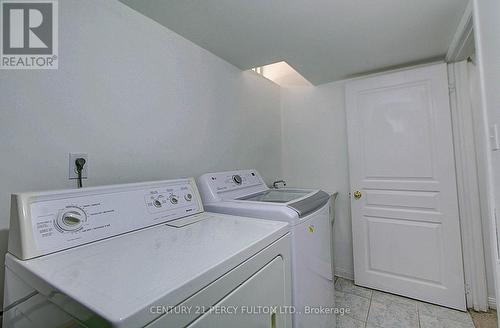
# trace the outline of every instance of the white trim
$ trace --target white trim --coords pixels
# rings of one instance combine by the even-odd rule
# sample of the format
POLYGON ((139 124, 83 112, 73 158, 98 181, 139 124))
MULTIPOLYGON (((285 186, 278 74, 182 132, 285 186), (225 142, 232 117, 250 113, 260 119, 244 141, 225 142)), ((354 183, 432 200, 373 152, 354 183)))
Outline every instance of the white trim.
POLYGON ((479 193, 479 185, 475 139, 474 121, 470 97, 467 62, 449 64, 448 68, 450 88, 450 99, 456 167, 458 197, 464 266, 467 307, 479 311, 486 311, 488 307, 488 301, 486 277, 486 266, 484 253, 480 198, 479 193))
POLYGON ((454 62, 463 60, 467 58, 470 54, 466 53, 468 48, 474 47, 473 19, 472 3, 470 0, 467 5, 463 15, 460 21, 455 34, 448 50, 445 58, 446 62, 454 62))
POLYGON ((496 299, 493 297, 488 297, 488 304, 490 309, 492 309, 496 310, 496 299))
POLYGON ((492 47, 489 41, 496 40, 497 36, 495 33, 498 24, 496 16, 492 19, 492 15, 496 15, 497 11, 499 3, 494 1, 473 0, 474 9, 473 7, 475 39, 477 58, 479 73, 479 85, 480 97, 476 111, 481 121, 477 123, 482 127, 478 130, 478 141, 481 161, 479 174, 482 179, 482 188, 485 192, 482 198, 484 214, 484 219, 488 221, 488 228, 489 240, 491 252, 489 261, 493 266, 493 277, 495 293, 497 298, 500 296, 500 264, 497 222, 498 193, 495 189, 495 182, 498 182, 498 178, 494 173, 498 173, 498 156, 493 157, 490 146, 489 136, 488 132, 490 124, 498 123, 498 117, 491 114, 495 113, 495 94, 499 75, 492 67, 498 66, 498 62, 495 47, 492 47), (492 9, 495 11, 487 12, 492 9))
MULTIPOLYGON (((340 80, 329 82, 322 84, 314 86, 313 87, 325 86, 336 87, 338 86, 341 87, 345 86, 345 84, 352 81, 361 80, 366 78, 387 75, 387 74, 411 70, 445 63, 445 60, 437 60, 414 65, 409 65, 391 69, 384 71, 362 74, 340 80)), ((297 87, 300 88, 306 88, 304 87, 297 87)), ((289 88, 294 88, 292 87, 286 87, 289 88)))

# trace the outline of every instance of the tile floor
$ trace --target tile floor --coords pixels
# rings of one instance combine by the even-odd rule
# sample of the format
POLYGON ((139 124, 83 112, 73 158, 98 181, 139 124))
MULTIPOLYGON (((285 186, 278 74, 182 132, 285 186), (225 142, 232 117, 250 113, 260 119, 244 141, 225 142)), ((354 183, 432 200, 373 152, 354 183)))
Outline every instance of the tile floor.
POLYGON ((350 308, 350 313, 337 316, 337 328, 474 328, 474 324, 469 313, 454 310, 394 295, 357 286, 354 285, 352 281, 341 278, 337 278, 335 283, 336 295, 336 302, 338 307, 350 308))
POLYGON ((495 310, 490 309, 488 312, 482 312, 470 311, 471 316, 473 321, 476 328, 498 328, 497 323, 497 314, 495 310))

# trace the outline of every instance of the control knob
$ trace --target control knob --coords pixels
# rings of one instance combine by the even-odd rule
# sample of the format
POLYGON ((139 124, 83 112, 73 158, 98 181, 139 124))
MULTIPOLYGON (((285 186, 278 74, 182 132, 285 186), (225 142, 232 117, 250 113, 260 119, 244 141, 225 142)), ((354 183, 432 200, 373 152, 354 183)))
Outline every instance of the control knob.
POLYGON ((241 185, 242 181, 242 179, 240 175, 233 175, 232 180, 233 178, 234 183, 238 184, 236 185, 241 185))
POLYGON ((64 210, 59 216, 56 221, 57 228, 66 232, 75 231, 81 228, 84 223, 85 223, 87 218, 85 213, 81 208, 74 206, 76 207, 69 207, 64 210))

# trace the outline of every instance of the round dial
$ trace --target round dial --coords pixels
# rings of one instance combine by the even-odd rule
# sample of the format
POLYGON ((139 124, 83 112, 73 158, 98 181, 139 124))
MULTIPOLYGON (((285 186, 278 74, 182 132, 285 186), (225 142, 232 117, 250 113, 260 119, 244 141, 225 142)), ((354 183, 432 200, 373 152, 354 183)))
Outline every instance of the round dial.
POLYGON ((240 175, 233 175, 232 179, 233 179, 234 182, 238 185, 240 185, 242 183, 242 179, 240 175))
POLYGON ((62 211, 58 217, 56 221, 56 227, 64 232, 68 231, 75 231, 81 228, 84 223, 85 223, 87 218, 85 213, 81 208, 74 206, 76 207, 69 207, 62 211))

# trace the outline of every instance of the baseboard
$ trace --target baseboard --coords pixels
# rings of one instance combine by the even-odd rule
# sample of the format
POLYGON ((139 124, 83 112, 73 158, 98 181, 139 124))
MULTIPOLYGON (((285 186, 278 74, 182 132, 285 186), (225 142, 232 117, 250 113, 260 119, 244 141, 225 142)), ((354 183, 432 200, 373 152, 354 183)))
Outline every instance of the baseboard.
POLYGON ((354 273, 351 271, 346 270, 339 268, 335 268, 335 276, 337 276, 346 279, 350 280, 354 280, 354 273))
POLYGON ((490 309, 494 309, 495 310, 497 309, 496 300, 494 297, 488 297, 488 305, 490 309))

